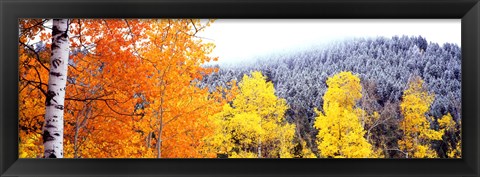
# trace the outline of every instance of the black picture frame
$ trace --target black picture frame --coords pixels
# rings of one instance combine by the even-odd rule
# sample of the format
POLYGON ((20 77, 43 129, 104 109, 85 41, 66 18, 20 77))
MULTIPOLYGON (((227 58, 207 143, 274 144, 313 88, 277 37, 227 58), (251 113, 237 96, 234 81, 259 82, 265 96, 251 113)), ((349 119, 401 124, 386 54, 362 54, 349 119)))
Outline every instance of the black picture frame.
POLYGON ((479 139, 480 99, 479 89, 480 29, 480 4, 478 0, 276 0, 129 0, 17 0, 0 0, 1 37, 0 84, 0 176, 479 176, 480 143, 479 139), (18 18, 290 18, 338 18, 361 19, 365 18, 396 19, 436 19, 440 18, 453 19, 461 19, 462 35, 462 103, 463 159, 457 159, 18 159, 18 50, 18 18))

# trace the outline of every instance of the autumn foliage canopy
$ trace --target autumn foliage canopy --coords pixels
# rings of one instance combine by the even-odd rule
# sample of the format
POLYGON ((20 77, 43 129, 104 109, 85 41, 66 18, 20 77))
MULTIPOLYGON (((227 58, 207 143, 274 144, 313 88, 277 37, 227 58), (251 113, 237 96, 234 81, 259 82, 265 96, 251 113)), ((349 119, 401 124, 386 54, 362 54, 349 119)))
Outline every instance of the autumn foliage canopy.
MULTIPOLYGON (((324 101, 322 110, 315 109, 316 119, 311 127, 317 131, 315 143, 308 143, 301 135, 298 125, 285 117, 290 108, 285 98, 277 96, 274 85, 262 71, 251 71, 241 79, 213 89, 198 86, 204 77, 219 71, 220 67, 205 67, 205 64, 220 59, 211 55, 215 44, 197 35, 209 27, 215 20, 182 19, 68 19, 68 33, 70 45, 64 113, 64 158, 264 158, 358 158, 385 157, 391 149, 382 148, 375 140, 373 129, 382 122, 377 112, 365 110, 359 103, 363 93, 361 80, 356 74, 349 71, 340 72, 327 78, 328 91, 323 96, 324 101)), ((19 157, 24 158, 43 158, 42 128, 44 124, 45 104, 50 67, 49 60, 52 46, 52 36, 48 20, 36 19, 21 19, 19 23, 19 84, 19 157)), ((403 117, 397 123, 399 132, 398 149, 407 158, 438 157, 432 147, 434 141, 445 141, 459 132, 460 126, 449 114, 437 120, 425 115, 435 97, 424 88, 422 78, 414 77, 405 91, 399 108, 403 117)), ((461 141, 456 140, 446 151, 450 158, 461 157, 461 141)))

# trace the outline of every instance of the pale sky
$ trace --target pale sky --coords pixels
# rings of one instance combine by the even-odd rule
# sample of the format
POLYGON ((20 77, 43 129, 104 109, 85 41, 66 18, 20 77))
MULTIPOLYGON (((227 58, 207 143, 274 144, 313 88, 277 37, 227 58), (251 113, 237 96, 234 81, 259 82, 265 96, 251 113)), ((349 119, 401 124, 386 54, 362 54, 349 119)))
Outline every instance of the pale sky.
POLYGON ((447 42, 452 43, 461 44, 461 19, 407 19, 403 20, 391 19, 374 20, 370 19, 361 20, 353 19, 344 20, 338 19, 218 19, 209 27, 197 35, 206 38, 204 42, 211 42, 215 43, 216 47, 211 56, 219 56, 219 64, 234 64, 244 62, 263 56, 267 56, 274 53, 279 54, 297 50, 311 48, 315 46, 319 47, 336 41, 340 41, 344 39, 360 37, 372 37, 383 36, 389 38, 396 35, 401 36, 403 35, 414 36, 422 35, 429 42, 435 42, 441 45, 447 42))

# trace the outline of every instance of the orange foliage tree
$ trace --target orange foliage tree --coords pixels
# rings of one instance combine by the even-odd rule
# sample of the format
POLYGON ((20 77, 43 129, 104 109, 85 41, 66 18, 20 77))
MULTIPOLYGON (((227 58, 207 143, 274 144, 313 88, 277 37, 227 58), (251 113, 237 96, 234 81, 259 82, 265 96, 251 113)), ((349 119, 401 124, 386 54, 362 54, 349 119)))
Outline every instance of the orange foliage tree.
MULTIPOLYGON (((202 152, 202 139, 211 133, 207 116, 219 111, 226 100, 218 93, 211 93, 196 86, 196 82, 204 75, 216 70, 200 67, 204 63, 216 58, 207 57, 214 46, 196 37, 196 33, 207 27, 213 21, 204 21, 187 19, 155 20, 111 19, 107 20, 97 19, 71 19, 69 24, 70 48, 69 67, 65 103, 65 116, 64 147, 65 157, 92 158, 115 157, 198 157, 209 156, 202 152)), ((27 19, 18 21, 20 30, 19 41, 19 93, 20 157, 41 157, 42 148, 40 136, 44 113, 46 83, 48 79, 50 46, 49 20, 27 19)))
POLYGON ((224 101, 219 93, 210 94, 207 88, 201 89, 197 86, 203 75, 216 71, 216 68, 202 68, 201 64, 217 59, 207 56, 213 49, 213 44, 205 43, 200 39, 194 37, 199 31, 208 26, 211 21, 202 24, 200 20, 185 19, 181 20, 169 20, 155 21, 151 23, 151 30, 145 34, 150 40, 148 46, 138 51, 142 59, 146 62, 142 64, 149 80, 147 89, 139 94, 147 99, 143 101, 145 116, 136 120, 136 127, 147 135, 145 152, 158 158, 163 157, 206 157, 201 153, 204 145, 203 139, 213 133, 208 116, 220 111, 224 101))

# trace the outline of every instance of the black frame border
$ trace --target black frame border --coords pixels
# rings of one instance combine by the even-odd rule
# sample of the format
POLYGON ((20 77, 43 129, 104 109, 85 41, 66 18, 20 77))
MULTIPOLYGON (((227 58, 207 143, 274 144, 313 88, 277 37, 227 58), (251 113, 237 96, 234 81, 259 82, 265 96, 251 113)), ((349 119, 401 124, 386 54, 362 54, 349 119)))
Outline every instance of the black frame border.
POLYGON ((0 108, 0 176, 206 176, 479 176, 480 143, 479 139, 480 115, 480 77, 480 5, 479 0, 296 0, 153 0, 36 0, 0 0, 0 108), (18 40, 18 18, 266 18, 270 19, 277 18, 298 19, 302 18, 359 19, 367 18, 392 19, 414 19, 418 18, 431 19, 462 19, 462 103, 463 159, 283 159, 18 159, 18 64, 17 44, 18 40))

